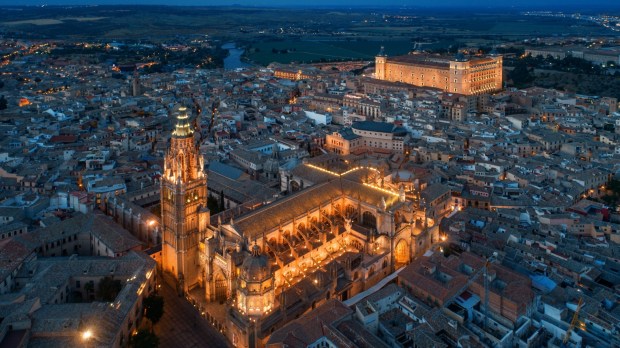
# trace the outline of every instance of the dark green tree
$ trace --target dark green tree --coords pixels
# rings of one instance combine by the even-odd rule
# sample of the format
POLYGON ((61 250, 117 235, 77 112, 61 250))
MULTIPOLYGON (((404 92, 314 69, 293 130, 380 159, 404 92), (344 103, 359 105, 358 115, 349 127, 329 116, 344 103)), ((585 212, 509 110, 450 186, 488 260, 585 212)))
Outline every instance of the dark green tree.
POLYGON ((164 298, 161 296, 153 294, 144 299, 145 317, 149 319, 152 325, 157 324, 163 315, 164 311, 164 298))
POLYGON ((525 87, 534 80, 534 76, 531 73, 525 61, 520 60, 516 64, 514 69, 508 74, 509 78, 513 81, 514 86, 520 88, 525 87))
POLYGON ((159 345, 159 338, 153 333, 148 330, 140 329, 137 334, 132 337, 131 342, 131 346, 134 348, 157 348, 159 345))
POLYGON ((207 207, 208 207, 212 214, 216 214, 219 212, 220 212, 218 200, 216 197, 210 194, 209 193, 207 200, 207 207))
POLYGON ((225 209, 225 205, 224 192, 225 191, 221 190, 220 195, 220 211, 224 211, 225 209))
POLYGON ((84 285, 84 289, 86 293, 86 300, 89 301, 90 301, 90 295, 95 291, 94 282, 92 281, 90 281, 85 284, 84 285))
POLYGON ((0 110, 2 110, 7 109, 8 103, 3 94, 1 97, 0 95, 0 110))
POLYGON ((97 289, 97 297, 103 301, 110 302, 114 301, 116 297, 121 290, 122 289, 122 285, 121 281, 109 276, 105 276, 98 284, 97 289))

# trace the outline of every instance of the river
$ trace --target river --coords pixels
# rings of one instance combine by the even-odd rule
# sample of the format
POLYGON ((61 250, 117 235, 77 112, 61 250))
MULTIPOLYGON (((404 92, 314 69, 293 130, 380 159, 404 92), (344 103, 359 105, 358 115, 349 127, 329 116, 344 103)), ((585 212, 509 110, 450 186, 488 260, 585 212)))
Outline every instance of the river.
POLYGON ((244 52, 244 50, 236 47, 236 44, 231 42, 232 43, 227 43, 221 46, 222 49, 226 49, 229 51, 229 55, 224 59, 224 69, 229 70, 233 70, 238 68, 242 68, 252 66, 249 64, 241 61, 241 57, 244 52))

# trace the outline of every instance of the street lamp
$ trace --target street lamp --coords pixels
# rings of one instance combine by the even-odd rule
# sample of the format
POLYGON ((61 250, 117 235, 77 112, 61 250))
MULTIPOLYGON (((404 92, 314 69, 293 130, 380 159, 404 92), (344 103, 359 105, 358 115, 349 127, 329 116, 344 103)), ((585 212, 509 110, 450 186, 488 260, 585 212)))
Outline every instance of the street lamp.
POLYGON ((157 239, 156 236, 151 235, 158 230, 157 229, 155 226, 157 222, 156 220, 152 219, 147 222, 148 228, 148 240, 149 244, 153 244, 153 245, 157 243, 157 239))
POLYGON ((82 338, 84 341, 88 341, 91 337, 92 339, 92 332, 89 328, 82 333, 82 338))

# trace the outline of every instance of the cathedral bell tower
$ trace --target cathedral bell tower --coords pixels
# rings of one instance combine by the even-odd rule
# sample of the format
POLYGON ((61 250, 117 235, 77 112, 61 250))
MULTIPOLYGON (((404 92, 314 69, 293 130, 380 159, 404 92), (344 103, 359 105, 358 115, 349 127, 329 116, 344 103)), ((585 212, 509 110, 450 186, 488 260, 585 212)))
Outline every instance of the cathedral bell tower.
POLYGON ((164 170, 161 181, 161 208, 163 237, 162 250, 162 263, 164 271, 172 274, 178 281, 183 291, 200 282, 201 273, 199 255, 199 242, 203 238, 209 224, 210 213, 207 207, 207 179, 204 169, 204 160, 194 140, 194 131, 190 123, 188 112, 185 107, 180 107, 176 119, 176 124, 172 133, 170 147, 165 157, 164 170))

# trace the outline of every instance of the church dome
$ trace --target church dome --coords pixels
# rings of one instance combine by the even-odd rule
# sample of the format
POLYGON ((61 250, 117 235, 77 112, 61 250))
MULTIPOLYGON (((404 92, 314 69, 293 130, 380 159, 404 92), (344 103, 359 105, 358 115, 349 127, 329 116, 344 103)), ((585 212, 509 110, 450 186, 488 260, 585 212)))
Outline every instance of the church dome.
POLYGON ((247 282, 259 282, 269 278, 272 276, 271 272, 271 268, 268 257, 261 253, 260 247, 254 245, 252 249, 252 253, 246 257, 240 269, 240 273, 239 277, 247 282))

